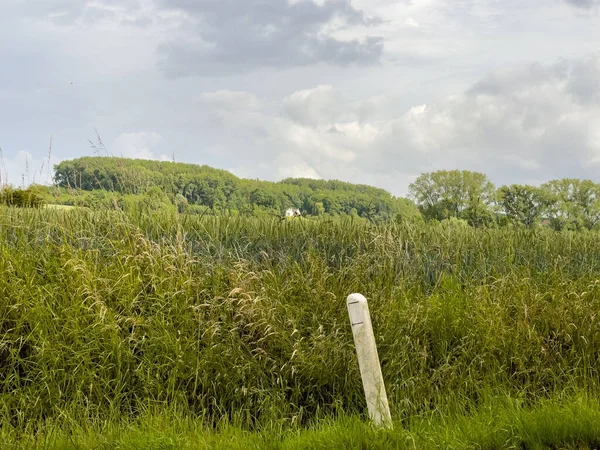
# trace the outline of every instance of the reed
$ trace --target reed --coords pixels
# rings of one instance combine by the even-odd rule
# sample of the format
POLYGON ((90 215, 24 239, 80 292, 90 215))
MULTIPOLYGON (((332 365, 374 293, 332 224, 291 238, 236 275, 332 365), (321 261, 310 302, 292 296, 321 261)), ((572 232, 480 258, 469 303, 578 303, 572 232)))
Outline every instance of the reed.
MULTIPOLYGON (((590 417, 598 417, 600 334, 600 242, 596 233, 502 228, 489 230, 449 225, 371 224, 348 221, 285 221, 238 217, 152 215, 129 216, 112 211, 1 208, 0 218, 0 434, 7 436, 48 436, 48 430, 79 430, 84 439, 96 439, 104 426, 119 431, 124 424, 170 417, 203 429, 220 429, 225 422, 246 439, 275 439, 268 430, 279 430, 275 436, 287 445, 342 432, 349 427, 364 430, 365 404, 344 300, 350 292, 360 292, 368 297, 392 414, 400 429, 393 439, 413 439, 424 422, 435 424, 439 440, 448 417, 481 425, 486 409, 498 399, 507 399, 503 421, 517 426, 522 415, 544 436, 543 417, 560 422, 561 398, 568 398, 590 417), (322 429, 319 420, 335 421, 322 429)), ((594 426, 582 442, 600 442, 600 431, 594 426)), ((525 436, 520 429, 503 437, 525 436)), ((139 428, 127 429, 126 433, 142 433, 139 428)))

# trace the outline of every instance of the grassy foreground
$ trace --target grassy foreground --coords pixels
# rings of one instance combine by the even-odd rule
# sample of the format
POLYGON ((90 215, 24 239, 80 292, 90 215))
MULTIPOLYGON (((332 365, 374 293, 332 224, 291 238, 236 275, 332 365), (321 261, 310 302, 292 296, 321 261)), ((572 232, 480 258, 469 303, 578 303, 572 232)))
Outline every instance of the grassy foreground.
POLYGON ((214 428, 207 428, 198 421, 176 415, 144 416, 132 423, 82 423, 75 421, 68 425, 47 424, 35 434, 0 434, 3 444, 0 448, 71 450, 78 449, 180 449, 184 450, 224 448, 231 449, 345 449, 354 448, 387 450, 391 448, 406 449, 462 448, 469 449, 533 449, 556 448, 591 449, 600 446, 600 404, 586 396, 567 396, 541 402, 536 408, 526 409, 513 400, 505 399, 486 405, 474 415, 442 417, 435 414, 403 424, 396 423, 394 430, 377 430, 358 418, 327 419, 315 426, 305 428, 267 427, 261 431, 249 432, 225 422, 214 428))
POLYGON ((133 219, 114 212, 3 209, 0 213, 0 444, 8 448, 384 448, 597 448, 600 443, 600 318, 600 240, 596 234, 502 229, 476 230, 456 225, 368 225, 349 222, 267 220, 219 217, 144 216, 133 219), (345 305, 346 295, 359 291, 368 297, 395 425, 394 432, 373 431, 364 421, 364 400, 345 305))

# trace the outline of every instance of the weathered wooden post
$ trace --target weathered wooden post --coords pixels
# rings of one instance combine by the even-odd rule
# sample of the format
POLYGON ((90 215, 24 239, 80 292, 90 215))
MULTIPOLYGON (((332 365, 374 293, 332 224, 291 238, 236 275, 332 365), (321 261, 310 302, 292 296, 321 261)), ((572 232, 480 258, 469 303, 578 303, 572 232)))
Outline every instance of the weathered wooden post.
POLYGON ((391 428, 392 424, 390 411, 376 346, 367 300, 363 295, 357 293, 347 296, 347 306, 351 324, 366 400, 370 417, 376 426, 391 428))

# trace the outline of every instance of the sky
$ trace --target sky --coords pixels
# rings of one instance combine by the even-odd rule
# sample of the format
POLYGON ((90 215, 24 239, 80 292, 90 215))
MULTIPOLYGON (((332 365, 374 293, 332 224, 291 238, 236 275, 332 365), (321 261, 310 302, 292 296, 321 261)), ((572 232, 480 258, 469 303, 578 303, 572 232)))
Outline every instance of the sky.
POLYGON ((288 177, 335 179, 373 185, 403 197, 418 174, 443 169, 465 169, 483 172, 496 184, 538 184, 552 179, 574 177, 600 181, 600 0, 30 0, 0 0, 0 183, 24 184, 51 181, 51 165, 67 159, 96 154, 90 142, 102 141, 109 155, 204 164, 228 170, 239 176, 276 181, 288 177))

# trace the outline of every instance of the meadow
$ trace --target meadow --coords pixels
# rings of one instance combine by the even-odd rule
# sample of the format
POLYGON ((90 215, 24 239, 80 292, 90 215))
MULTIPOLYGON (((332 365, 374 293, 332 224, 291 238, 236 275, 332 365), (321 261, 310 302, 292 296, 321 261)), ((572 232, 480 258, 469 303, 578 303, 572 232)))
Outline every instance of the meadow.
POLYGON ((461 223, 370 223, 351 220, 301 220, 165 214, 129 216, 117 211, 1 208, 0 213, 0 448, 159 448, 599 448, 600 440, 600 244, 597 233, 509 227, 476 230, 461 223), (354 291, 368 298, 395 429, 375 430, 368 422, 345 300, 354 291))

